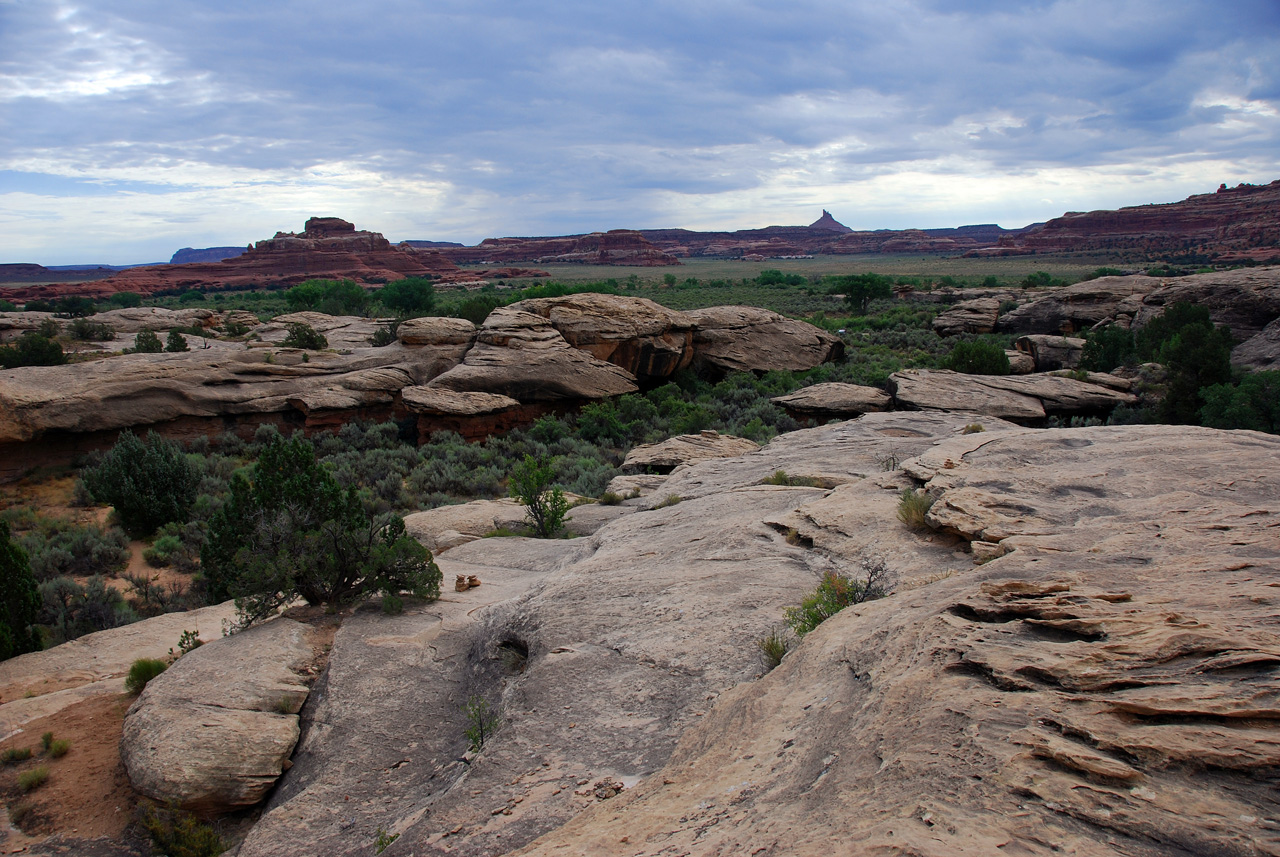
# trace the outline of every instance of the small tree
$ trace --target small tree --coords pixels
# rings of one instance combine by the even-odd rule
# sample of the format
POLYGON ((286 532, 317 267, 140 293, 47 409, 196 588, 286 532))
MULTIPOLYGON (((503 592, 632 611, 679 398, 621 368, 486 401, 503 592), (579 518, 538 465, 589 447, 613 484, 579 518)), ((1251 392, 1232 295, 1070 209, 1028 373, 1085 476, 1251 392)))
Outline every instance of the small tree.
POLYGON ((355 487, 343 489, 328 468, 317 462, 313 445, 304 438, 285 439, 277 436, 262 449, 251 479, 236 473, 225 505, 213 516, 200 558, 212 598, 235 597, 242 625, 263 619, 298 596, 310 603, 347 603, 378 592, 394 594, 402 592, 432 600, 438 597, 441 573, 428 550, 406 534, 403 519, 395 515, 371 516, 364 508, 355 487))
POLYGON ((836 277, 830 290, 831 294, 843 294, 849 310, 865 316, 869 302, 874 299, 886 299, 892 297, 892 280, 888 277, 872 273, 836 277))
POLYGON ((970 342, 958 342, 943 363, 943 368, 968 374, 991 375, 1008 375, 1012 371, 1008 357, 1003 348, 996 344, 980 340, 970 342))
POLYGON ((159 353, 164 350, 164 346, 155 332, 149 329, 144 329, 135 334, 135 342, 132 351, 136 353, 159 353))
POLYGON ((124 530, 136 538, 148 537, 161 526, 172 521, 184 522, 188 519, 200 477, 196 468, 175 443, 148 431, 145 443, 126 428, 100 465, 85 471, 83 478, 86 486, 97 501, 112 504, 124 530))
POLYGON ((1237 387, 1226 383, 1208 386, 1200 391, 1205 403, 1200 412, 1202 426, 1225 429, 1247 429, 1280 435, 1280 371, 1270 370, 1244 375, 1237 387))
POLYGON ((401 316, 425 315, 434 308, 436 297, 434 287, 429 278, 411 277, 389 283, 376 294, 383 306, 401 316))
POLYGON ((27 555, 23 549, 11 540, 8 524, 0 521, 0 660, 40 649, 40 641, 32 626, 37 620, 42 603, 38 587, 30 568, 27 555))
POLYGON ((317 350, 326 348, 328 344, 326 338, 309 325, 302 322, 288 324, 288 334, 282 343, 283 347, 317 350))
MULTIPOLYGON (((35 332, 26 332, 13 345, 0 347, 0 368, 6 369, 27 366, 61 365, 66 363, 67 359, 60 344, 47 335, 35 332)), ((52 323, 56 334, 56 323, 52 323)))
POLYGON ((564 530, 564 519, 568 511, 568 503, 560 487, 552 487, 554 471, 549 460, 526 454, 523 460, 514 467, 510 479, 510 494, 527 508, 527 520, 538 538, 554 538, 564 530))
POLYGON ((176 330, 171 330, 168 335, 165 347, 165 352, 184 352, 189 351, 189 346, 185 337, 176 330))

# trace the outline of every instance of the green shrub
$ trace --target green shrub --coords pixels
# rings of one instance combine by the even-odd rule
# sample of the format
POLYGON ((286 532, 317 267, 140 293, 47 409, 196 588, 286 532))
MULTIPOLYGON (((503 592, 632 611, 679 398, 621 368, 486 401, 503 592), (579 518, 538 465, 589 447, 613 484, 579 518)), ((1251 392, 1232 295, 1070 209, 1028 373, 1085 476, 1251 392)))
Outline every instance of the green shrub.
POLYGON ((288 325, 288 334, 282 343, 282 347, 315 350, 325 349, 328 345, 327 340, 324 336, 309 325, 302 322, 295 322, 288 325))
POLYGON ((262 448, 251 478, 239 472, 232 477, 229 495, 210 521, 208 536, 201 553, 203 571, 212 599, 236 598, 241 625, 266 618, 297 596, 312 604, 342 604, 379 592, 397 594, 404 592, 433 601, 439 594, 441 573, 427 549, 406 534, 403 519, 394 514, 374 515, 366 512, 356 487, 342 488, 329 469, 317 460, 313 444, 300 436, 287 440, 277 435, 262 448))
POLYGON ((785 612, 787 624, 798 637, 802 637, 847 606, 881 598, 888 594, 888 576, 885 564, 879 560, 868 560, 863 563, 863 576, 860 580, 830 572, 825 575, 818 587, 795 608, 788 608, 785 612))
POLYGON ((768 485, 799 487, 820 487, 819 480, 812 477, 788 475, 785 470, 779 470, 770 476, 762 480, 761 484, 768 485))
POLYGON ((54 739, 54 733, 51 731, 47 731, 41 735, 41 744, 42 752, 48 752, 54 739))
POLYGON ((757 640, 756 645, 760 652, 765 671, 767 672, 778 666, 791 646, 793 641, 785 628, 773 628, 769 634, 757 640))
MULTIPOLYGON (((67 363, 67 359, 61 346, 50 337, 38 333, 28 332, 21 335, 13 345, 0 347, 0 368, 7 369, 29 366, 61 365, 67 363)), ((56 336, 56 323, 53 324, 56 336)))
POLYGON ((312 310, 331 315, 357 315, 363 313, 369 302, 369 295, 363 287, 351 279, 333 280, 312 279, 304 282, 288 290, 285 295, 285 299, 291 311, 312 310))
POLYGON ((140 694, 150 681, 165 671, 168 665, 165 661, 157 659, 141 658, 133 662, 126 678, 125 685, 127 692, 135 695, 140 694))
POLYGON ((65 739, 59 739, 51 742, 47 749, 47 754, 52 758, 56 759, 66 755, 70 748, 70 741, 65 739))
POLYGON ((510 495, 526 507, 527 518, 534 535, 539 538, 555 538, 564 530, 564 520, 569 508, 561 488, 552 486, 554 472, 549 460, 526 454, 521 462, 514 467, 510 479, 510 495))
POLYGON ((117 526, 104 530, 95 525, 78 526, 62 520, 53 519, 42 522, 39 531, 29 533, 22 538, 22 544, 28 555, 32 573, 38 581, 43 581, 60 576, 73 576, 114 575, 126 566, 130 558, 129 539, 117 526))
POLYGON ((114 329, 108 324, 100 322, 93 322, 85 318, 76 318, 70 326, 70 334, 73 339, 81 341, 110 341, 114 336, 114 329))
POLYGON ((25 761, 32 757, 32 749, 23 747, 25 748, 8 748, 0 753, 0 762, 7 764, 14 764, 18 762, 25 761))
POLYGON ((619 505, 624 501, 624 496, 611 491, 607 491, 601 494, 598 501, 600 505, 611 506, 619 505))
POLYGON ((436 296, 433 284, 429 278, 411 277, 391 282, 376 293, 377 298, 383 306, 402 317, 429 314, 435 305, 436 296))
POLYGON ((400 834, 389 834, 383 827, 378 827, 374 843, 375 850, 375 854, 381 854, 385 849, 399 838, 400 834))
POLYGON ((141 306, 144 297, 138 293, 125 291, 114 293, 107 298, 106 302, 116 307, 123 308, 132 308, 141 306))
POLYGON ((899 518, 909 529, 918 530, 927 528, 926 516, 933 503, 933 498, 925 492, 906 488, 901 494, 897 512, 899 518))
POLYGON ((486 700, 478 696, 470 696, 464 708, 464 714, 468 723, 463 732, 468 741, 471 752, 476 753, 480 752, 486 743, 499 726, 501 721, 500 712, 491 708, 486 700))
POLYGON ((1086 341, 1080 361, 1080 368, 1096 372, 1111 372, 1116 368, 1134 363, 1136 359, 1136 355, 1133 335, 1131 331, 1115 325, 1109 325, 1086 333, 1086 341))
POLYGON ((1257 372, 1243 376, 1237 385, 1226 383, 1211 385, 1201 390, 1205 403, 1200 411, 1201 424, 1207 427, 1223 429, 1246 429, 1280 435, 1280 369, 1257 372))
POLYGON ((169 331, 166 341, 165 351, 174 353, 181 352, 186 352, 190 350, 187 340, 177 329, 169 331))
POLYGON ((196 495, 199 478, 197 470, 175 443, 148 431, 145 443, 126 428, 99 466, 84 471, 84 481, 95 498, 112 505, 125 530, 137 538, 147 537, 167 522, 186 522, 196 495))
POLYGON ((157 334, 153 331, 149 329, 143 329, 136 334, 132 353, 159 353, 163 351, 164 347, 157 334))
POLYGON ((26 552, 11 540, 8 522, 0 521, 0 660, 40 649, 40 639, 33 626, 37 622, 42 602, 36 581, 32 573, 26 552))
POLYGON ((379 326, 369 338, 369 344, 374 347, 382 347, 393 344, 398 341, 396 330, 397 325, 393 324, 379 326))
POLYGON ((17 778, 17 784, 20 791, 26 793, 33 791, 43 785, 49 779, 49 769, 45 766, 39 766, 20 773, 17 778))
POLYGON ((981 340, 957 342, 951 352, 943 363, 943 368, 968 374, 991 375, 1009 375, 1011 370, 1010 362, 1004 349, 997 344, 981 340))
POLYGON ((674 494, 670 494, 657 504, 650 508, 654 510, 670 507, 678 504, 682 502, 684 498, 682 496, 674 494))
POLYGON ((164 808, 148 806, 141 813, 141 824, 148 833, 155 851, 168 857, 215 857, 224 851, 225 847, 220 837, 212 827, 200 821, 194 816, 177 808, 176 803, 164 808))
POLYGON ((834 294, 842 294, 850 311, 865 316, 871 300, 892 298, 893 281, 889 277, 872 273, 864 274, 843 276, 832 278, 829 293, 834 294))
POLYGON ((971 423, 963 427, 962 434, 971 434, 985 432, 985 427, 979 423, 971 423))

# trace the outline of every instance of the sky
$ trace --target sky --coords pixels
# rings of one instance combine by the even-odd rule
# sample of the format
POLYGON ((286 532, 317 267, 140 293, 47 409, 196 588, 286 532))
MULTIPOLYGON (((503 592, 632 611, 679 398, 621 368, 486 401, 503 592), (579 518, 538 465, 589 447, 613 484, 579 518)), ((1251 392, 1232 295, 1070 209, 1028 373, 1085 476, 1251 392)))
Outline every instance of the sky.
POLYGON ((1173 201, 1239 183, 1280 179, 1280 3, 1275 0, 875 0, 541 2, 537 0, 367 0, 361 1, 0 0, 0 262, 131 264, 166 260, 178 248, 237 245, 296 230, 312 215, 339 216, 390 238, 477 242, 489 236, 570 234, 616 228, 732 229, 812 223, 824 208, 854 229, 941 227, 993 222, 1013 229, 1069 212, 1173 201))

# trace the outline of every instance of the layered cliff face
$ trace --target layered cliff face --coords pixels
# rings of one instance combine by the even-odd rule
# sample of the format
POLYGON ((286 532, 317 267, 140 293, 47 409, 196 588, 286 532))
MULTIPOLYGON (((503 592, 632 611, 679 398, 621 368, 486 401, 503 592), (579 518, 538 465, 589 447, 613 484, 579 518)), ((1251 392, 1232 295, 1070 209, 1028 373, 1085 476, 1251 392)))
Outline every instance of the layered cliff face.
MULTIPOLYGON (((312 278, 349 279, 365 282, 384 282, 410 277, 432 277, 443 283, 472 281, 485 277, 485 271, 461 271, 455 264, 435 250, 392 244, 380 233, 358 230, 352 223, 333 217, 314 217, 308 220, 301 234, 281 232, 237 256, 213 262, 133 268, 94 283, 41 285, 11 290, 5 294, 12 299, 51 298, 71 294, 105 297, 117 292, 133 292, 146 295, 173 289, 221 290, 295 284, 312 278)), ((503 275, 539 275, 540 271, 506 271, 503 275)))
POLYGON ((1241 185, 1235 188, 1221 187, 1216 193, 1195 195, 1180 202, 1129 207, 1112 211, 1072 212, 1018 235, 1002 237, 1000 248, 1041 253, 1083 251, 1138 251, 1151 254, 1187 252, 1221 254, 1222 258, 1266 260, 1280 256, 1280 179, 1267 185, 1241 185))
MULTIPOLYGON (((653 267, 680 264, 678 259, 655 246, 638 231, 621 229, 604 232, 558 237, 521 238, 515 237, 487 239, 474 247, 441 247, 440 254, 454 261, 464 263, 502 263, 520 261, 529 261, 541 263, 572 263, 653 267)), ((419 245, 425 242, 412 242, 419 245)))

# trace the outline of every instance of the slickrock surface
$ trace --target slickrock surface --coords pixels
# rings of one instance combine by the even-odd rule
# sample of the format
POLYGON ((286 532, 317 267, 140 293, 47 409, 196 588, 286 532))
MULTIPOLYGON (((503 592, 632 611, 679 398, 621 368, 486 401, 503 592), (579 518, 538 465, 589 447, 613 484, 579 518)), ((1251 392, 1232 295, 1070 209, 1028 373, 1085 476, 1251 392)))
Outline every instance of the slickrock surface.
POLYGON ((773 402, 795 413, 807 415, 852 417, 868 413, 888 410, 892 403, 891 397, 884 391, 878 388, 837 382, 829 382, 809 386, 792 393, 772 398, 773 402))
POLYGON ((1136 403, 1136 397, 1132 394, 1101 385, 1050 374, 1011 376, 970 375, 942 370, 906 370, 892 374, 890 382, 898 407, 969 411, 1017 421, 1036 421, 1052 415, 1105 414, 1118 405, 1136 403))
POLYGON ((218 813, 258 803, 276 782, 292 752, 299 734, 297 714, 310 692, 300 675, 316 655, 310 643, 310 627, 281 617, 199 647, 178 659, 168 670, 150 681, 126 717, 119 751, 135 790, 160 802, 174 801, 193 812, 218 813))
POLYGON ((808 369, 844 355, 844 343, 839 338, 804 322, 788 319, 768 310, 750 307, 719 306, 684 312, 698 326, 694 336, 695 364, 723 372, 737 371, 798 370, 808 369))
POLYGON ((722 435, 712 429, 696 434, 676 436, 657 443, 638 445, 629 451, 622 465, 627 470, 642 470, 646 468, 661 468, 667 471, 674 468, 714 458, 728 458, 755 451, 760 446, 753 441, 730 435, 722 435))
POLYGON ((998 331, 1022 334, 1050 334, 1059 335, 1087 330, 1100 322, 1122 318, 1130 320, 1141 305, 1142 298, 1160 286, 1164 280, 1140 275, 1118 277, 1102 277, 1053 290, 1000 316, 997 325, 998 331))
POLYGON ((132 624, 86 635, 45 651, 26 654, 0 662, 0 724, 5 734, 32 720, 47 716, 92 696, 124 693, 124 680, 133 661, 139 658, 165 659, 170 649, 176 650, 179 638, 186 630, 194 631, 206 642, 220 638, 223 623, 234 618, 235 610, 231 601, 184 613, 170 613, 132 624))
POLYGON ((931 325, 933 329, 940 337, 965 333, 984 334, 993 332, 997 322, 1000 299, 992 297, 985 297, 960 302, 938 314, 931 325))
MULTIPOLYGON (((1009 430, 957 437, 932 448, 906 468, 936 497, 936 519, 967 535, 996 539, 1009 552, 980 566, 961 568, 942 545, 916 540, 933 573, 883 600, 848 609, 819 628, 771 674, 729 691, 687 732, 663 769, 518 852, 523 855, 829 853, 944 855, 967 854, 1083 855, 1272 854, 1280 852, 1273 772, 1280 761, 1277 605, 1280 474, 1273 466, 1280 438, 1179 427, 1129 427, 1047 431, 1009 430)), ((862 551, 896 552, 882 537, 900 532, 887 474, 842 486, 784 519, 821 554, 845 558, 862 551)))
POLYGON ((1079 364, 1086 341, 1080 338, 1039 334, 1020 336, 1015 342, 1015 349, 1031 357, 1036 371, 1043 372, 1064 369, 1073 369, 1079 364))

